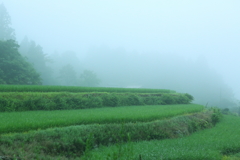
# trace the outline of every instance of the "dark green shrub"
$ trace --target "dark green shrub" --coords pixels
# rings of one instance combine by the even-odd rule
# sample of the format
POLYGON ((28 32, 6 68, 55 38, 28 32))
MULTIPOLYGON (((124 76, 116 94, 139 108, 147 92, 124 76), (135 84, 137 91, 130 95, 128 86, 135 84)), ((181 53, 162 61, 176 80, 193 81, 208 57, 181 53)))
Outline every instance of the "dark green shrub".
POLYGON ((212 108, 210 109, 213 113, 211 116, 212 121, 213 125, 214 125, 220 121, 222 117, 222 114, 219 108, 212 108))
POLYGON ((119 105, 121 106, 130 106, 128 97, 128 94, 120 94, 118 95, 119 101, 119 105), (128 104, 129 104, 129 105, 128 105, 128 104))
POLYGON ((136 95, 137 94, 129 94, 127 100, 128 100, 128 104, 131 105, 142 105, 145 103, 142 102, 141 97, 136 95))
POLYGON ((161 98, 162 103, 165 104, 175 104, 176 103, 174 97, 171 95, 167 94, 163 94, 161 98))
POLYGON ((162 104, 161 97, 159 96, 145 96, 147 97, 142 97, 143 101, 144 104, 149 105, 155 105, 162 104))
POLYGON ((69 96, 66 100, 67 106, 68 104, 68 109, 81 109, 88 108, 88 103, 89 99, 85 97, 81 96, 83 97, 77 96, 79 97, 75 96, 71 96, 70 98, 69 96))
POLYGON ((230 112, 229 108, 225 108, 223 109, 222 109, 221 113, 224 114, 229 114, 230 112))
POLYGON ((29 97, 23 100, 22 101, 21 107, 18 107, 18 110, 24 110, 22 111, 27 110, 45 110, 46 107, 45 107, 47 104, 49 100, 46 99, 42 97, 37 96, 35 97, 29 97))
POLYGON ((108 106, 112 107, 119 106, 119 102, 120 102, 118 95, 113 93, 114 94, 107 94, 109 93, 105 94, 101 97, 102 99, 102 105, 104 106, 108 106))
POLYGON ((185 95, 179 95, 175 97, 177 105, 178 104, 186 104, 190 103, 190 102, 189 98, 185 95))
POLYGON ((102 100, 100 97, 96 97, 92 96, 93 97, 89 97, 89 99, 87 103, 87 107, 90 108, 97 108, 102 107, 102 103, 103 105, 102 100))
POLYGON ((15 99, 10 97, 8 98, 4 97, 0 97, 0 112, 9 112, 18 111, 18 108, 21 106, 22 102, 21 100, 15 99))
POLYGON ((238 153, 240 153, 240 146, 238 145, 234 146, 228 147, 227 146, 222 149, 221 153, 224 155, 232 155, 238 153))
POLYGON ((55 103, 56 106, 54 108, 57 110, 68 109, 68 106, 66 102, 66 97, 62 95, 56 95, 55 98, 54 96, 52 101, 55 103))
POLYGON ((12 101, 8 101, 8 99, 0 97, 0 110, 1 112, 5 112, 6 110, 6 108, 10 107, 9 103, 12 101))
POLYGON ((183 94, 189 99, 189 103, 193 101, 194 99, 195 98, 191 95, 187 93, 183 94))
POLYGON ((53 101, 49 100, 45 100, 46 102, 44 106, 43 105, 43 110, 56 110, 56 103, 53 101))
POLYGON ((84 97, 83 97, 79 100, 79 104, 76 106, 74 107, 78 107, 75 109, 84 109, 88 108, 88 103, 89 99, 84 97))

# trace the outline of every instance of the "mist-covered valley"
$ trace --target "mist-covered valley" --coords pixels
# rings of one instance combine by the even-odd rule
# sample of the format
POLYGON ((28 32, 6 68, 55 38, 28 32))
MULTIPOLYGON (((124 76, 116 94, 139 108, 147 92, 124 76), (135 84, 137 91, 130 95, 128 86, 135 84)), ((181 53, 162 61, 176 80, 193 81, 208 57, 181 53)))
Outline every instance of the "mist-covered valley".
POLYGON ((106 46, 92 47, 88 50, 83 58, 78 57, 76 52, 72 51, 67 51, 60 53, 56 52, 50 55, 44 54, 41 47, 25 38, 20 45, 20 52, 24 56, 26 56, 29 62, 33 64, 36 69, 41 75, 43 85, 60 85, 69 86, 106 87, 129 88, 146 88, 167 89, 176 90, 177 92, 190 93, 195 97, 195 103, 199 103, 208 106, 230 107, 236 105, 236 99, 234 98, 234 94, 230 87, 225 83, 220 74, 210 67, 205 57, 201 56, 194 60, 186 58, 180 55, 176 55, 172 54, 147 52, 142 54, 128 52, 123 48, 110 48, 106 46))
POLYGON ((227 1, 212 0, 208 1, 193 0, 169 1, 152 0, 146 1, 133 0, 129 1, 96 0, 86 1, 73 0, 69 1, 59 0, 44 1, 40 0, 0 0, 0 151, 0 159, 8 160, 13 159, 59 159, 63 160, 76 159, 152 159, 240 159, 240 127, 240 88, 239 84, 240 36, 240 1, 235 0, 227 1))
POLYGON ((12 21, 9 25, 16 41, 19 45, 18 52, 29 62, 40 75, 42 85, 85 86, 90 86, 126 88, 155 88, 175 90, 179 92, 192 94, 195 99, 194 103, 199 103, 208 106, 228 107, 239 105, 239 88, 237 84, 239 78, 238 71, 238 61, 240 48, 236 45, 239 40, 239 34, 234 32, 239 23, 235 23, 235 19, 238 15, 233 2, 224 7, 225 3, 221 1, 215 10, 206 9, 206 13, 201 12, 205 5, 214 6, 214 2, 201 4, 193 2, 188 4, 186 0, 182 4, 176 3, 151 1, 148 5, 142 2, 134 3, 118 2, 117 4, 104 2, 97 7, 92 3, 77 2, 71 3, 60 2, 58 7, 53 10, 54 2, 48 2, 44 14, 42 6, 38 1, 24 2, 17 11, 15 0, 5 1, 1 4, 1 10, 10 11, 9 16, 12 21), (62 11, 72 8, 70 12, 63 15, 62 11), (19 21, 25 22, 24 18, 30 23, 24 26, 19 21), (28 8, 29 12, 23 11, 24 6, 28 8), (225 16, 219 12, 224 9, 225 16), (37 11, 32 9, 39 5, 37 11), (224 21, 228 21, 228 25, 224 25, 224 21), (18 14, 25 17, 19 18, 18 14), (50 27, 44 26, 45 22, 50 27), (196 8, 195 12, 191 7, 196 8), (227 14, 229 10, 233 11, 227 14))

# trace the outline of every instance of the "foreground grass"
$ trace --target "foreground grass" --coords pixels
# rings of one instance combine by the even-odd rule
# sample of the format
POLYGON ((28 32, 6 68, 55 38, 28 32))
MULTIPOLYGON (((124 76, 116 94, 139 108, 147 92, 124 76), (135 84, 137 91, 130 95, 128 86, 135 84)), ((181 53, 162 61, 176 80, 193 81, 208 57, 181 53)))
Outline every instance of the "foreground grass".
MULTIPOLYGON (((123 123, 119 124, 118 123, 106 124, 94 124, 73 126, 47 129, 45 130, 33 131, 25 133, 19 133, 8 135, 2 135, 0 139, 0 155, 4 156, 5 159, 44 159, 42 160, 51 159, 59 159, 63 160, 76 159, 81 159, 84 154, 88 159, 92 149, 95 149, 101 146, 107 146, 115 144, 122 144, 130 141, 137 142, 145 140, 161 139, 182 137, 203 129, 210 128, 213 126, 213 119, 212 117, 214 113, 210 110, 205 112, 200 112, 186 115, 178 116, 169 119, 157 120, 150 122, 123 123)), ((127 148, 127 150, 132 151, 127 148)))
POLYGON ((23 132, 31 130, 51 128, 52 127, 59 127, 64 126, 86 124, 97 123, 101 124, 106 123, 115 123, 145 121, 150 121, 158 119, 162 119, 172 117, 179 115, 201 111, 204 107, 202 105, 192 104, 185 105, 164 105, 148 106, 114 107, 116 108, 111 107, 91 109, 77 110, 69 110, 47 111, 39 111, 17 112, 8 112, 0 113, 0 134, 4 133, 15 132, 23 132))
POLYGON ((177 139, 169 139, 158 141, 159 140, 150 141, 146 141, 135 143, 130 143, 123 145, 117 145, 110 147, 103 147, 95 151, 88 155, 87 159, 119 159, 131 159, 154 160, 200 160, 207 159, 211 160, 230 159, 240 159, 240 156, 238 157, 240 150, 240 142, 239 144, 240 136, 240 126, 239 128, 240 121, 240 117, 229 116, 225 116, 224 119, 213 128, 202 131, 197 132, 190 136, 177 139))

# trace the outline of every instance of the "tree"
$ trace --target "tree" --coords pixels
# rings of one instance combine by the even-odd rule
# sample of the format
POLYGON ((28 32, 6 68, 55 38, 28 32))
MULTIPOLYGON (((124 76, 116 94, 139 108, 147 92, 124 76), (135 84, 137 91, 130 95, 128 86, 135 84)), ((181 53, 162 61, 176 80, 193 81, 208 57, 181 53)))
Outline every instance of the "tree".
POLYGON ((47 57, 47 55, 43 53, 43 50, 41 46, 36 44, 34 41, 29 41, 27 37, 26 36, 22 42, 21 42, 19 50, 20 54, 27 58, 27 61, 33 64, 33 66, 38 73, 40 73, 41 78, 42 78, 44 86, 45 85, 49 85, 54 84, 54 80, 52 77, 52 69, 46 64, 52 61, 47 57))
POLYGON ((2 4, 0 6, 0 40, 5 40, 3 41, 11 39, 15 40, 15 34, 14 29, 10 27, 11 23, 11 18, 8 13, 5 7, 2 2, 2 4))
POLYGON ((8 40, 6 41, 0 41, 0 84, 41 84, 41 80, 40 76, 35 70, 32 65, 25 60, 20 54, 18 51, 19 45, 13 40, 8 40))
POLYGON ((60 83, 61 85, 70 86, 75 86, 76 84, 76 73, 73 67, 71 67, 73 66, 69 64, 64 66, 60 69, 59 74, 60 75, 59 78, 61 82, 60 83))
POLYGON ((81 86, 94 87, 99 85, 100 81, 101 80, 97 78, 97 76, 93 71, 89 70, 84 70, 84 71, 80 76, 80 84, 81 86))

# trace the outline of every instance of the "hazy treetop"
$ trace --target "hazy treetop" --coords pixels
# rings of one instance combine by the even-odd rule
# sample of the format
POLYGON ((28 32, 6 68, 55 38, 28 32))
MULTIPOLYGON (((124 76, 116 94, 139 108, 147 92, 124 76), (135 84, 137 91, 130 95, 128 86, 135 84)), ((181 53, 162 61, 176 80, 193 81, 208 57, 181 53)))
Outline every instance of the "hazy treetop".
POLYGON ((8 13, 6 8, 5 7, 3 3, 1 4, 0 5, 0 40, 6 40, 4 41, 11 39, 15 39, 15 35, 14 30, 15 29, 11 28, 11 18, 8 13))

